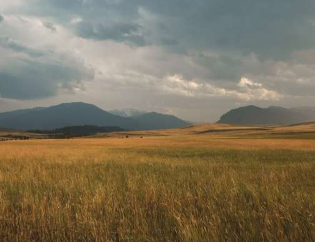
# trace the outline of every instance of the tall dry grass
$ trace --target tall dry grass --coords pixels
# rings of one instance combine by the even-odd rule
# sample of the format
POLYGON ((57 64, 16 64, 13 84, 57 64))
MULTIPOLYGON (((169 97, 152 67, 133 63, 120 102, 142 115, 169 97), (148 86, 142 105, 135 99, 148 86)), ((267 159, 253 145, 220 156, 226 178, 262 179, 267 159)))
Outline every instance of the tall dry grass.
POLYGON ((315 241, 315 151, 257 149, 245 150, 210 148, 153 146, 140 148, 132 147, 106 146, 100 141, 59 141, 9 142, 0 144, 0 241, 109 241, 186 242, 201 241, 315 241))

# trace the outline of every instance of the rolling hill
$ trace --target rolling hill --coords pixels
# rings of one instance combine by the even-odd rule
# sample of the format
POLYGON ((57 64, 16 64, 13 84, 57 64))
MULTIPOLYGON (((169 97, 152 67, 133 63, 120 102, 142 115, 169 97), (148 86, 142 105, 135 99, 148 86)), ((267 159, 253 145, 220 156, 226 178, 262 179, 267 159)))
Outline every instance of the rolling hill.
POLYGON ((285 108, 272 106, 267 108, 262 108, 252 105, 235 109, 232 110, 223 115, 218 122, 219 123, 233 124, 242 125, 285 125, 306 122, 315 120, 315 109, 313 108, 301 107, 303 108, 293 108, 287 109, 285 108))
POLYGON ((187 126, 191 124, 178 118, 172 115, 167 115, 154 112, 150 112, 152 113, 148 113, 135 117, 134 120, 136 120, 139 125, 140 125, 141 129, 147 130, 158 129, 163 129, 182 128, 187 126))
POLYGON ((188 123, 173 116, 161 114, 148 115, 146 114, 138 116, 134 118, 117 116, 103 110, 93 105, 80 102, 75 103, 65 103, 58 105, 45 108, 38 108, 14 111, 12 112, 0 113, 0 128, 19 130, 53 130, 70 126, 82 126, 87 125, 103 127, 109 126, 113 126, 128 130, 160 129, 169 128, 179 128, 189 124, 188 123))

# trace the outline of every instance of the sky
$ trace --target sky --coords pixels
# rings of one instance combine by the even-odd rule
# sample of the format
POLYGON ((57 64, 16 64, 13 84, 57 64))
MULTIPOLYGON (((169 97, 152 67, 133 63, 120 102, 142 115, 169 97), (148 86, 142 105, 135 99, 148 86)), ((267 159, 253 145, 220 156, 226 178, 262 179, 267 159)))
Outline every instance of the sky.
POLYGON ((148 111, 154 111, 172 114, 189 121, 198 122, 213 122, 218 120, 221 115, 231 109, 246 105, 295 107, 304 106, 315 106, 315 0, 194 0, 14 0, 1 0, 0 7, 0 112, 24 108, 53 105, 66 102, 85 102, 94 104, 105 110, 132 108, 148 111))

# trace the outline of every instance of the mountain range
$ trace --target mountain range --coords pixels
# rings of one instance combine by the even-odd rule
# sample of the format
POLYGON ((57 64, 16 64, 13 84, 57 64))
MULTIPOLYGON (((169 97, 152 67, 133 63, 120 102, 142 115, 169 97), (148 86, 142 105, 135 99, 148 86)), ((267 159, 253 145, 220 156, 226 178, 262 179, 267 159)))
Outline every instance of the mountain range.
POLYGON ((122 117, 131 117, 133 118, 138 117, 142 115, 147 113, 147 112, 135 109, 121 109, 119 110, 110 110, 109 113, 122 117))
POLYGON ((39 108, 20 110, 10 112, 0 113, 0 128, 19 130, 53 130, 71 126, 80 126, 89 125, 102 127, 113 126, 128 130, 142 130, 146 129, 151 130, 156 129, 179 128, 190 125, 189 123, 174 116, 157 113, 150 113, 140 114, 134 117, 122 117, 105 111, 94 105, 80 102, 74 103, 65 103, 58 105, 45 108, 39 108))
MULTIPOLYGON (((134 109, 114 110, 108 112, 101 109, 94 105, 80 102, 75 103, 65 103, 58 105, 44 108, 42 107, 0 113, 0 129, 21 130, 44 130, 46 131, 60 129, 65 127, 78 126, 96 126, 105 129, 108 127, 115 127, 119 129, 130 130, 152 130, 159 129, 182 128, 191 124, 174 116, 153 112, 145 112, 134 109)), ((308 107, 294 108, 285 108, 273 106, 266 108, 262 108, 251 105, 231 110, 222 116, 217 123, 222 123, 240 125, 286 125, 307 122, 315 120, 315 108, 308 107)))
POLYGON ((219 123, 231 124, 242 125, 286 125, 299 123, 313 121, 315 120, 315 108, 310 107, 290 108, 289 109, 280 107, 273 106, 266 108, 262 108, 255 106, 251 105, 249 106, 241 107, 230 111, 223 115, 218 122, 219 123))

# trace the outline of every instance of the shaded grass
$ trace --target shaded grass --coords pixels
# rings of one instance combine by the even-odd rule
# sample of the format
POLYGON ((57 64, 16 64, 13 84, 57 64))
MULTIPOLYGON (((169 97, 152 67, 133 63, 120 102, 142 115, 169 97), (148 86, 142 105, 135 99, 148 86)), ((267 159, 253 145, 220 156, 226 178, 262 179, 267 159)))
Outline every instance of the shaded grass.
POLYGON ((266 139, 299 139, 310 140, 314 140, 315 138, 315 133, 313 132, 295 132, 297 133, 292 132, 290 133, 278 133, 254 134, 246 134, 241 138, 246 138, 251 139, 255 138, 266 139))
POLYGON ((191 148, 187 149, 179 148, 171 148, 163 147, 165 148, 153 149, 155 148, 147 149, 116 149, 115 152, 120 152, 123 150, 128 154, 135 153, 140 156, 144 156, 150 158, 160 158, 167 157, 167 159, 172 159, 177 158, 182 160, 191 159, 197 160, 200 159, 206 162, 218 162, 241 163, 239 162, 248 163, 260 163, 262 162, 284 164, 282 163, 301 162, 313 162, 315 151, 307 151, 299 150, 301 151, 284 150, 269 150, 265 149, 261 150, 240 150, 232 149, 234 150, 224 149, 213 149, 191 148))
POLYGON ((9 145, 0 158, 0 241, 160 241, 284 241, 315 241, 315 151, 261 150, 244 150, 160 147, 156 148, 121 148, 91 147, 85 149, 71 145, 58 151, 53 147, 37 150, 25 143, 20 153, 9 145))

